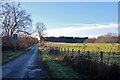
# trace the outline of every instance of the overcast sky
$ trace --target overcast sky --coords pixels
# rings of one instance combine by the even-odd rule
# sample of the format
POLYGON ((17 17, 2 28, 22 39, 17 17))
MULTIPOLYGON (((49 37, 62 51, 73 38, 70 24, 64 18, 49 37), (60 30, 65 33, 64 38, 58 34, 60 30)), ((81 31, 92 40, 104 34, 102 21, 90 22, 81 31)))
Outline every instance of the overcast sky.
MULTIPOLYGON (((111 32, 112 33, 118 33, 118 27, 117 23, 118 17, 118 3, 116 2, 61 2, 57 3, 53 2, 45 2, 47 3, 39 2, 23 2, 22 1, 21 6, 24 10, 25 8, 27 12, 31 14, 33 20, 33 24, 34 23, 38 21, 43 21, 47 28, 47 36, 65 36, 82 37, 97 37, 97 36, 111 32)), ((33 25, 34 27, 34 24, 33 25)))

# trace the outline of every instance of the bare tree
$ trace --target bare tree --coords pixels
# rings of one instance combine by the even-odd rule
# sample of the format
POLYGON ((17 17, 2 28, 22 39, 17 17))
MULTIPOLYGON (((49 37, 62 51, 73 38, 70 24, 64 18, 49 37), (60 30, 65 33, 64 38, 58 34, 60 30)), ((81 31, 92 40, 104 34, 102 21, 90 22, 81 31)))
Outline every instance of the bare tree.
POLYGON ((0 21, 2 29, 3 30, 2 33, 3 36, 11 36, 15 33, 17 33, 22 32, 27 33, 27 31, 31 25, 32 22, 29 13, 28 15, 26 11, 21 9, 20 4, 20 3, 15 4, 17 3, 3 3, 5 4, 0 4, 0 9, 1 7, 0 12, 0 21))
POLYGON ((99 37, 93 42, 98 43, 118 43, 119 41, 118 42, 118 38, 117 34, 113 33, 108 33, 106 34, 101 36, 97 36, 99 37))
POLYGON ((43 38, 43 37, 45 34, 46 27, 45 27, 44 23, 40 22, 37 22, 36 25, 36 29, 41 43, 43 38))

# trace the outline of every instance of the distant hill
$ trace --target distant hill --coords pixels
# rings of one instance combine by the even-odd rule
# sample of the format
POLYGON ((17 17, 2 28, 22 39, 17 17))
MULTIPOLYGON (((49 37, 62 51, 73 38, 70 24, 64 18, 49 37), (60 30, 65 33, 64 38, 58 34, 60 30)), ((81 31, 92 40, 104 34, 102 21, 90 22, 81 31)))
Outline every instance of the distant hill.
POLYGON ((59 42, 72 43, 82 43, 87 39, 89 38, 87 37, 67 37, 61 36, 63 37, 44 37, 45 42, 46 41, 53 42, 59 42))

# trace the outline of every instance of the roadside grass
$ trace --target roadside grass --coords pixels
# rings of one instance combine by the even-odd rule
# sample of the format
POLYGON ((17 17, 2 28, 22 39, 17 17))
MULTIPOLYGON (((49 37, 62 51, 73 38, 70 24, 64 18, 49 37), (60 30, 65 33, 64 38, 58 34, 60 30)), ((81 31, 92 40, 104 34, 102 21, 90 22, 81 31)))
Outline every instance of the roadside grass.
POLYGON ((9 62, 9 61, 13 60, 23 54, 27 51, 31 49, 33 47, 28 48, 26 51, 19 50, 15 51, 6 51, 2 52, 2 65, 9 62))
POLYGON ((17 52, 11 51, 6 51, 2 53, 2 64, 4 64, 12 60, 21 55, 24 51, 15 51, 17 52))
POLYGON ((64 66, 62 62, 58 60, 57 60, 55 55, 51 55, 47 53, 47 51, 40 50, 42 55, 42 59, 48 72, 48 78, 51 79, 57 78, 58 79, 67 80, 71 80, 75 79, 76 80, 80 80, 79 74, 77 73, 71 68, 67 66, 64 66))

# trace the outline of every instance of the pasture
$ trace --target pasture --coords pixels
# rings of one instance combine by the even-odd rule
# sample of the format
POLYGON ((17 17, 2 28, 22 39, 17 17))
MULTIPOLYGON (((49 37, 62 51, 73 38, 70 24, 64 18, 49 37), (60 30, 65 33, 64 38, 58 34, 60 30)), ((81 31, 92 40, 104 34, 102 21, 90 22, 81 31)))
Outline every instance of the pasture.
POLYGON ((84 51, 92 51, 93 53, 93 51, 97 52, 101 51, 106 52, 120 52, 120 48, 119 50, 120 46, 120 44, 114 43, 64 43, 50 42, 46 42, 48 43, 44 43, 48 46, 56 47, 65 48, 69 48, 70 50, 74 49, 76 52, 77 50, 84 51))
POLYGON ((102 61, 101 60, 108 64, 115 63, 116 63, 120 64, 120 51, 119 47, 120 49, 120 44, 114 43, 58 43, 52 42, 48 42, 44 44, 48 47, 57 48, 59 48, 60 51, 63 52, 65 51, 67 55, 68 54, 74 53, 74 55, 78 55, 78 50, 80 50, 80 54, 84 55, 88 55, 89 56, 93 59, 98 61, 102 61))

